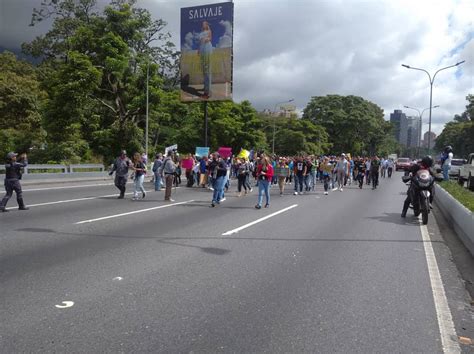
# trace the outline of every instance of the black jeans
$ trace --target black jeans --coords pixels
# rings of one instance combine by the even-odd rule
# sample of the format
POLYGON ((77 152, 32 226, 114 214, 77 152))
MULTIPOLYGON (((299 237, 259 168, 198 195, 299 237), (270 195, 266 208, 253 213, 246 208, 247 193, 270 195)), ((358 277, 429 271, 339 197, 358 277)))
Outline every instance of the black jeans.
POLYGON ((379 177, 379 173, 378 171, 376 172, 371 172, 371 176, 372 184, 373 189, 377 188, 378 184, 379 177))
POLYGON ((116 174, 115 178, 114 183, 116 187, 120 190, 120 195, 122 198, 125 194, 127 181, 128 176, 117 176, 116 174))
POLYGON ((323 175, 324 187, 325 192, 328 192, 329 186, 330 176, 328 175, 323 175))
POLYGON ((240 193, 242 189, 242 185, 244 188, 246 192, 247 190, 247 175, 245 174, 239 174, 237 178, 238 180, 238 192, 240 193))
POLYGON ((0 209, 4 209, 6 206, 9 200, 12 196, 14 191, 16 193, 17 199, 18 204, 20 208, 25 206, 24 205, 22 195, 22 190, 21 185, 19 180, 11 180, 5 179, 5 180, 4 184, 6 193, 4 197, 0 203, 0 209))

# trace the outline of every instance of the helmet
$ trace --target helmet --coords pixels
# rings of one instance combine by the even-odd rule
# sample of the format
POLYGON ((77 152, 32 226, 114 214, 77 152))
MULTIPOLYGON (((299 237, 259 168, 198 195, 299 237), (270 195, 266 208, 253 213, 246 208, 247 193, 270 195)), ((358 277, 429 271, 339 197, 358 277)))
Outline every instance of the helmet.
POLYGON ((121 150, 120 154, 122 155, 126 155, 127 154, 126 150, 121 150))
POLYGON ((433 165, 433 160, 431 156, 430 155, 426 155, 428 156, 423 157, 421 161, 423 165, 427 166, 428 167, 432 167, 433 165))
POLYGON ((453 151, 452 147, 449 145, 445 147, 445 152, 447 152, 448 153, 453 151))

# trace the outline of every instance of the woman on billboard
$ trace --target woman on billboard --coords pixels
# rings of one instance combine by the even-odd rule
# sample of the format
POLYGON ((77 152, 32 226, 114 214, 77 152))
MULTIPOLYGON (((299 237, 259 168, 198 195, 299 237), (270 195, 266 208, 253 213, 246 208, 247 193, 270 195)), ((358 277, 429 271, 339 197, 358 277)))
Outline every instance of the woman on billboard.
POLYGON ((211 89, 210 91, 212 77, 211 74, 211 65, 212 43, 212 32, 208 22, 204 21, 202 25, 202 30, 199 35, 200 44, 199 48, 198 53, 200 57, 201 66, 203 74, 204 82, 204 92, 201 97, 204 99, 208 99, 211 95, 211 89))

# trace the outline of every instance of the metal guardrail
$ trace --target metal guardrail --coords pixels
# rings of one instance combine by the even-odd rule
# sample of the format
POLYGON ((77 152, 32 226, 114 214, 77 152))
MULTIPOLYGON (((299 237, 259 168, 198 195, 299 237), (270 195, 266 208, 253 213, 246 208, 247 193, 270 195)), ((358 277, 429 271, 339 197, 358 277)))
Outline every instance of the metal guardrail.
MULTIPOLYGON (((100 164, 75 164, 71 165, 55 164, 29 164, 24 170, 24 175, 31 174, 42 174, 46 173, 53 174, 67 174, 78 173, 77 170, 86 169, 99 169, 100 173, 105 171, 104 165, 100 164), (44 170, 46 172, 40 172, 44 170), (61 172, 55 172, 59 170, 61 172)), ((0 164, 0 174, 5 173, 5 166, 0 164)))
POLYGON ((69 173, 71 173, 78 172, 74 170, 89 169, 99 169, 100 173, 104 171, 104 165, 102 164, 73 164, 69 166, 69 173))

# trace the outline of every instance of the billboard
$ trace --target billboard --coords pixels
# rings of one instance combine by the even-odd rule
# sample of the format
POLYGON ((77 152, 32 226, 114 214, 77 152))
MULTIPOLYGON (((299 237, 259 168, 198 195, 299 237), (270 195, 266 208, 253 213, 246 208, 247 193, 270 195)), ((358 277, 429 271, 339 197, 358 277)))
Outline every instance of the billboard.
POLYGON ((181 61, 180 65, 181 77, 181 100, 185 102, 232 100, 232 71, 233 49, 233 2, 226 2, 201 6, 181 8, 181 61))

